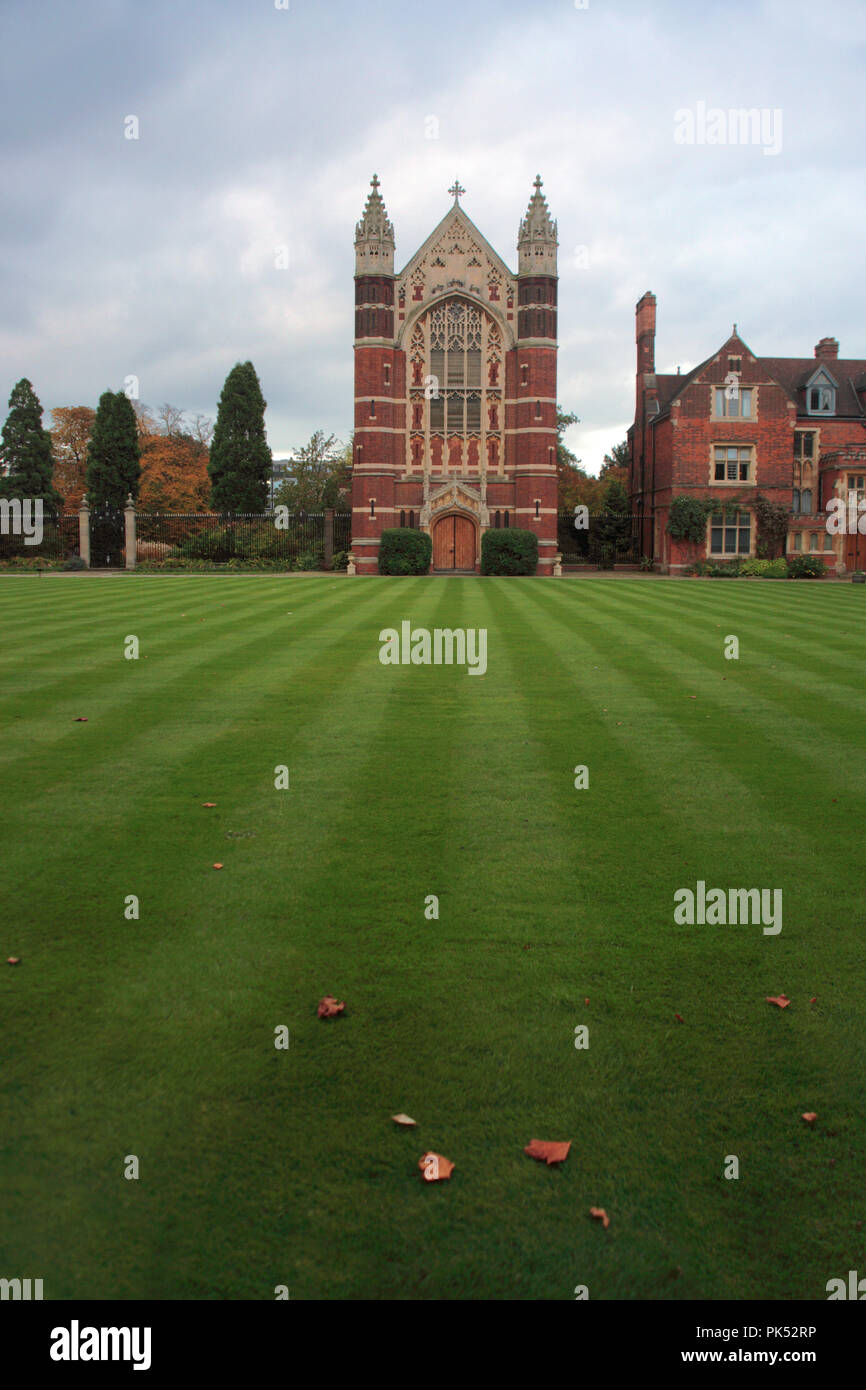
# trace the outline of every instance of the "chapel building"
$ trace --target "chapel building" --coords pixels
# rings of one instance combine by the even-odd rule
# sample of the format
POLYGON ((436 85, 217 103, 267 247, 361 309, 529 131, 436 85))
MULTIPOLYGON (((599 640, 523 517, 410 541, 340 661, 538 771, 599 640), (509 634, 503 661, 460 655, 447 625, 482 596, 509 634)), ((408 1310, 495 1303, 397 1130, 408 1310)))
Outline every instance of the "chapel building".
POLYGON ((400 272, 394 270, 395 234, 374 176, 355 238, 355 398, 352 497, 352 553, 358 574, 376 573, 381 530, 396 527, 421 528, 433 537, 432 573, 478 572, 482 537, 489 527, 515 527, 536 532, 539 544, 538 574, 551 575, 557 548, 556 389, 557 327, 557 226, 551 219, 539 176, 518 234, 518 270, 513 272, 486 240, 459 203, 464 191, 456 180, 450 191, 454 204, 400 272))

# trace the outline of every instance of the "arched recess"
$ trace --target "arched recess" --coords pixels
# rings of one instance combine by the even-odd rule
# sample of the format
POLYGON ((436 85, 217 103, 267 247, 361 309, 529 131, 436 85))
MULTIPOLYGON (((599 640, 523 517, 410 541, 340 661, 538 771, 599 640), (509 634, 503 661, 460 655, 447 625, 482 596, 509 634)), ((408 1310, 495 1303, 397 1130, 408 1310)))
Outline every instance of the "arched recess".
POLYGON ((406 471, 407 475, 467 476, 504 471, 505 358, 508 344, 501 320, 482 304, 463 294, 442 295, 417 314, 404 340, 407 362, 408 425, 406 437, 406 471))

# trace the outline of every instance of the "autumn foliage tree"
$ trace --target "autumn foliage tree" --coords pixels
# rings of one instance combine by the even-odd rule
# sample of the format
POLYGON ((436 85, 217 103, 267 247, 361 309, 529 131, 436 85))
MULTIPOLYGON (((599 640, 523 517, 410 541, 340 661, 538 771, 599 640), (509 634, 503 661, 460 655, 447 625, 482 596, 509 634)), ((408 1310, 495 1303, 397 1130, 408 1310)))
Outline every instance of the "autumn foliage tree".
POLYGON ((207 445, 186 430, 168 434, 156 430, 142 436, 142 476, 139 497, 139 508, 145 511, 164 512, 193 512, 207 510, 210 488, 207 445))
POLYGON ((54 486, 63 498, 64 508, 67 512, 77 511, 86 490, 87 451, 96 412, 88 406, 56 407, 51 413, 52 419, 51 435, 54 463, 54 486))

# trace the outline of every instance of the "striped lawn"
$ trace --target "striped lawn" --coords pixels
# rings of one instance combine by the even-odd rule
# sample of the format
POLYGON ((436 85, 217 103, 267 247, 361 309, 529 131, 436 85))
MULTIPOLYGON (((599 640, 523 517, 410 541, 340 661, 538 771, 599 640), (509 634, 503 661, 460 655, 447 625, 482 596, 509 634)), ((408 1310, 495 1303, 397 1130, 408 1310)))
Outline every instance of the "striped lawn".
POLYGON ((271 1298, 282 1283, 294 1299, 570 1299, 585 1284, 592 1299, 825 1298, 826 1280, 863 1267, 864 1044, 864 590, 850 585, 646 580, 347 579, 339 576, 50 576, 0 579, 3 892, 0 956, 21 956, 20 967, 2 967, 3 1066, 0 1070, 0 1275, 43 1278, 46 1298, 271 1298), (405 619, 415 626, 488 629, 488 672, 380 665, 378 632, 405 619), (785 925, 775 938, 757 926, 674 926, 673 893, 702 879, 710 886, 782 888, 785 925), (551 1169, 523 1155, 530 1138, 572 1140, 567 1163, 551 1169), (416 1163, 431 1148, 457 1164, 449 1183, 423 1183, 416 1163), (315 1003, 327 992, 347 1001, 343 1019, 318 1021, 315 1003), (417 1131, 398 1131, 388 1117, 401 1110, 417 1118, 417 1131), (290 767, 290 790, 273 789, 277 765, 290 767), (726 635, 739 637, 740 660, 723 659, 726 635), (140 897, 140 921, 123 917, 128 894, 140 897), (575 765, 589 766, 589 790, 574 789, 575 765), (439 895, 440 920, 424 920, 428 894, 439 895), (140 659, 123 659, 126 636, 139 637, 140 659), (589 1025, 589 1049, 575 1050, 574 1029, 589 1025), (289 1051, 273 1047, 279 1024, 290 1028, 289 1051), (139 1180, 123 1178, 126 1156, 138 1156, 139 1180), (593 1204, 610 1213, 609 1230, 588 1216, 593 1204), (793 1001, 784 1012, 764 1002, 781 991, 793 1001), (728 1155, 739 1159, 739 1179, 724 1178, 728 1155))

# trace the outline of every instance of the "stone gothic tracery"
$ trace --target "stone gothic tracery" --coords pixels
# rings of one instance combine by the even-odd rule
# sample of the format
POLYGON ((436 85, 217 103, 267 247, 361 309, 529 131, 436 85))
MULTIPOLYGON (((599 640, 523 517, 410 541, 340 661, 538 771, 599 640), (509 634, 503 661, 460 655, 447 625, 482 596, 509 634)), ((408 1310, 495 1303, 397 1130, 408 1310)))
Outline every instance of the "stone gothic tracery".
POLYGON ((410 474, 478 474, 503 471, 502 428, 502 330, 480 305, 457 295, 435 303, 414 323, 409 348, 409 425, 406 468, 410 474))

